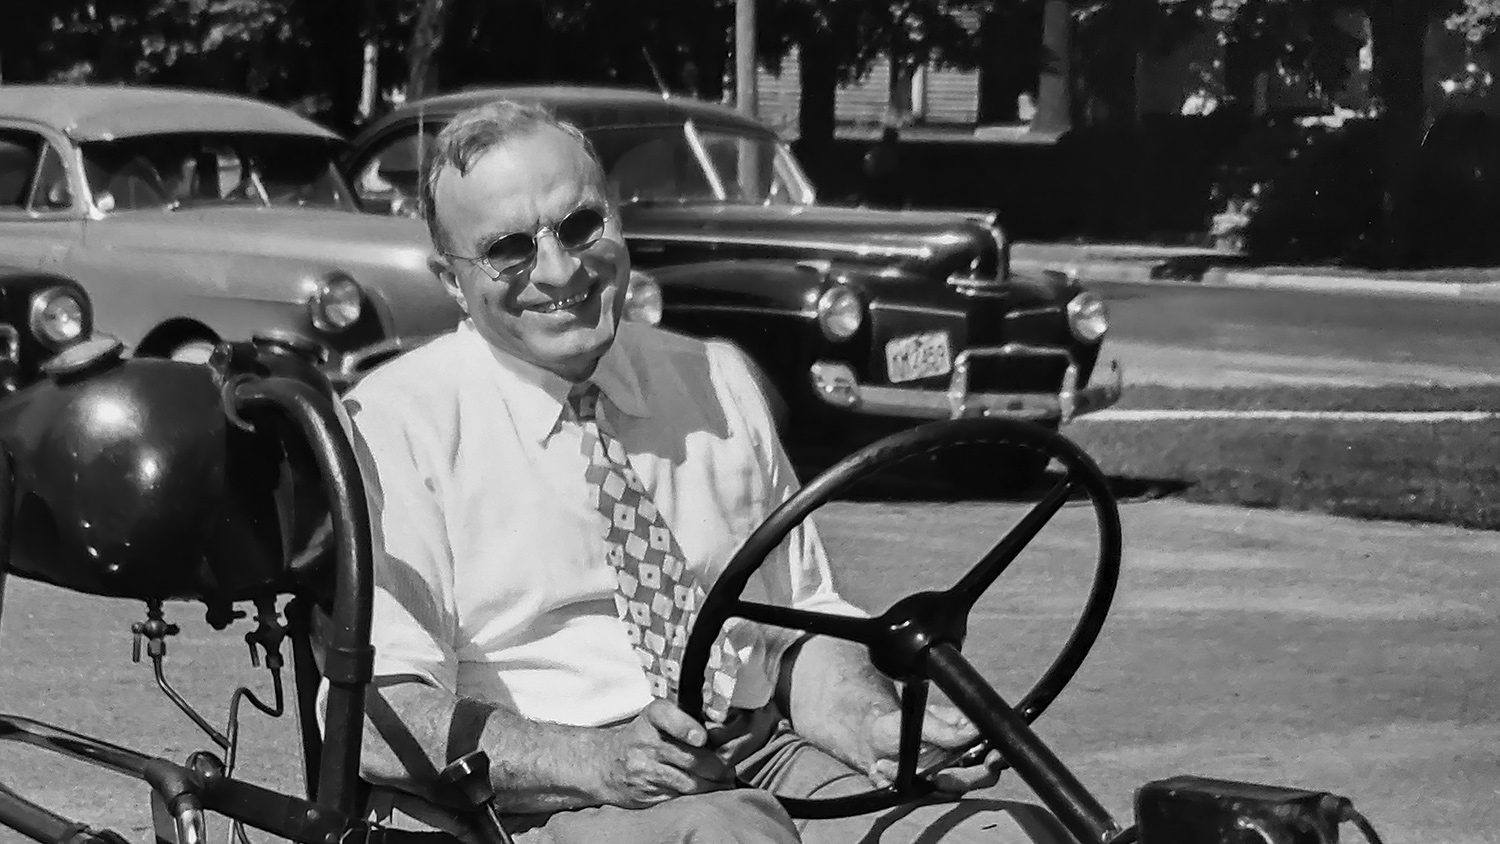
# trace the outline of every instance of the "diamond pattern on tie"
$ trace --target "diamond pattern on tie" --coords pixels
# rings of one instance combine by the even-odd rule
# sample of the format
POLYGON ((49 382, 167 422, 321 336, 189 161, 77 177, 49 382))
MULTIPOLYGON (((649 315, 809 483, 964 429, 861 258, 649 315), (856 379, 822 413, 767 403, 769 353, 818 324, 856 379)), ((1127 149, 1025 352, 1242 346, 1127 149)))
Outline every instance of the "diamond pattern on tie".
MULTIPOLYGON (((570 397, 570 406, 583 432, 582 452, 590 461, 585 478, 597 492, 596 505, 606 524, 607 560, 616 572, 618 592, 615 603, 620 617, 631 629, 629 639, 657 698, 675 697, 687 638, 707 591, 684 562, 684 556, 658 508, 629 464, 623 446, 598 421, 599 388, 592 384, 570 397)), ((723 635, 710 653, 704 692, 704 709, 711 720, 722 722, 727 716, 740 658, 723 635)))

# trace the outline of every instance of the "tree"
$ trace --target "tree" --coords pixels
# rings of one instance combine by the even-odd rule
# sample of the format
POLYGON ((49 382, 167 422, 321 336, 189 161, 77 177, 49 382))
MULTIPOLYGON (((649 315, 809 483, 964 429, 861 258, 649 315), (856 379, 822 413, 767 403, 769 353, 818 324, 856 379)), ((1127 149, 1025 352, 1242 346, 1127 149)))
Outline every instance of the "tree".
POLYGON ((407 54, 408 73, 405 93, 408 98, 415 99, 422 97, 437 87, 435 58, 445 36, 447 19, 452 8, 449 0, 422 0, 416 17, 407 54))
POLYGON ((981 52, 978 61, 978 90, 977 119, 980 124, 1016 121, 1018 115, 1018 101, 1021 94, 1028 92, 1035 95, 1040 70, 1049 57, 1042 48, 1043 22, 1042 15, 1043 3, 1038 0, 1025 0, 1014 3, 996 3, 981 16, 978 35, 981 52))
POLYGON ((346 130, 357 106, 365 0, 69 0, 47 4, 18 4, 0 33, 5 79, 170 84, 240 92, 282 102, 346 130))
POLYGON ((878 60, 891 60, 896 74, 907 74, 926 63, 967 68, 977 67, 980 53, 976 29, 979 18, 996 2, 1023 2, 1017 0, 775 0, 760 4, 760 50, 763 64, 778 73, 782 59, 795 49, 798 54, 801 85, 799 107, 799 154, 816 170, 832 144, 835 126, 834 105, 838 86, 865 77, 878 60))
POLYGON ((1460 7, 1445 21, 1449 29, 1461 33, 1470 44, 1479 45, 1489 42, 1500 28, 1500 0, 1462 0, 1460 7))
POLYGON ((1423 89, 1426 76, 1424 44, 1432 23, 1446 17, 1449 25, 1479 40, 1489 37, 1500 17, 1498 0, 1096 0, 1079 8, 1082 47, 1122 38, 1135 49, 1146 49, 1173 37, 1171 28, 1185 21, 1219 39, 1225 50, 1227 99, 1242 106, 1260 72, 1294 72, 1324 92, 1336 90, 1347 75, 1356 46, 1339 23, 1341 13, 1360 12, 1367 22, 1372 61, 1370 84, 1375 105, 1379 150, 1377 166, 1382 198, 1377 260, 1400 264, 1411 256, 1407 240, 1414 171, 1426 118, 1423 89))

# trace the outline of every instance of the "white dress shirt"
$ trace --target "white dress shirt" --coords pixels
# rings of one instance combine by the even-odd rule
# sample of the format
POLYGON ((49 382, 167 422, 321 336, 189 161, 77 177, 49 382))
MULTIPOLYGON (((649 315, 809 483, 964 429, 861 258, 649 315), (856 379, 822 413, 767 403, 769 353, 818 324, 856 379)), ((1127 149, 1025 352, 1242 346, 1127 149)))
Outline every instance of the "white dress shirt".
MULTIPOLYGON (((614 607, 615 572, 606 561, 605 522, 592 500, 578 425, 562 412, 570 382, 494 350, 467 321, 458 329, 381 367, 361 381, 346 397, 375 523, 375 676, 415 676, 456 694, 502 704, 532 719, 592 727, 630 718, 651 701, 650 689, 614 607)), ((712 582, 753 529, 796 489, 796 480, 743 353, 727 342, 706 342, 626 321, 593 378, 605 397, 602 414, 692 565, 712 582)), ((792 532, 751 582, 746 598, 833 613, 862 614, 834 591, 825 551, 814 526, 810 522, 792 532)), ((781 657, 797 633, 741 623, 730 636, 743 661, 732 705, 748 709, 766 704, 773 691, 781 657)))

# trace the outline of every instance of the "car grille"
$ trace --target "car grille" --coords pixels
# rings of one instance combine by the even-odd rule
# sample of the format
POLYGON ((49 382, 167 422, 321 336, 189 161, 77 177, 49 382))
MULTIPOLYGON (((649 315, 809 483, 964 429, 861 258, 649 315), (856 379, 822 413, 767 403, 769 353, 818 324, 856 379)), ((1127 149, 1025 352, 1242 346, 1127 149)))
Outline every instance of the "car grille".
POLYGON ((1069 361, 1064 354, 1050 355, 1019 354, 1015 355, 975 355, 970 357, 968 391, 978 393, 1056 393, 1063 383, 1069 361))

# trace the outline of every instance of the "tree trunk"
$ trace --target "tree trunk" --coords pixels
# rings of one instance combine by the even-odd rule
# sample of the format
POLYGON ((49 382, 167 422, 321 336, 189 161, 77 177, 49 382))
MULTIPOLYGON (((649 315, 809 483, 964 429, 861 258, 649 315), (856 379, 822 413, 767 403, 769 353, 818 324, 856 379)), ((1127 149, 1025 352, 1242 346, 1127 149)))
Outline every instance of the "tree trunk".
POLYGON ((408 53, 408 73, 406 96, 408 100, 416 100, 438 89, 435 58, 442 43, 451 6, 448 0, 423 0, 413 30, 408 53))
POLYGON ((1419 153, 1425 118, 1423 95, 1425 75, 1425 39, 1429 23, 1428 4, 1419 0, 1375 0, 1367 6, 1371 27, 1373 62, 1371 85, 1382 106, 1378 125, 1381 210, 1376 259, 1390 266, 1409 262, 1412 256, 1412 197, 1415 187, 1415 165, 1419 153))
POLYGON ((1045 58, 1041 49, 1042 31, 1040 6, 1036 4, 1009 5, 997 3, 981 20, 979 34, 982 53, 978 69, 978 123, 1012 123, 1018 119, 1018 98, 1024 91, 1035 95, 1045 58))
POLYGON ((690 87, 700 98, 713 102, 723 101, 725 92, 725 77, 728 66, 728 57, 732 50, 733 36, 717 14, 690 38, 690 70, 688 82, 690 87))
POLYGON ((368 16, 366 0, 324 0, 316 4, 309 4, 308 24, 312 43, 320 45, 316 57, 324 83, 323 87, 330 102, 324 118, 333 128, 347 133, 356 127, 363 72, 365 22, 368 16))
POLYGON ((835 132, 835 102, 838 79, 838 69, 833 46, 823 36, 814 36, 803 40, 799 47, 800 81, 798 154, 814 173, 815 177, 826 167, 835 132))
POLYGON ((1223 57, 1223 83, 1227 109, 1239 116, 1247 118, 1255 114, 1257 77, 1263 67, 1255 60, 1258 45, 1244 40, 1243 33, 1231 33, 1224 48, 1223 57))
POLYGON ((1073 116, 1072 101, 1072 13, 1067 0, 1046 0, 1043 15, 1043 41, 1045 66, 1042 71, 1038 86, 1037 113, 1031 125, 1031 131, 1063 134, 1071 128, 1073 116))

